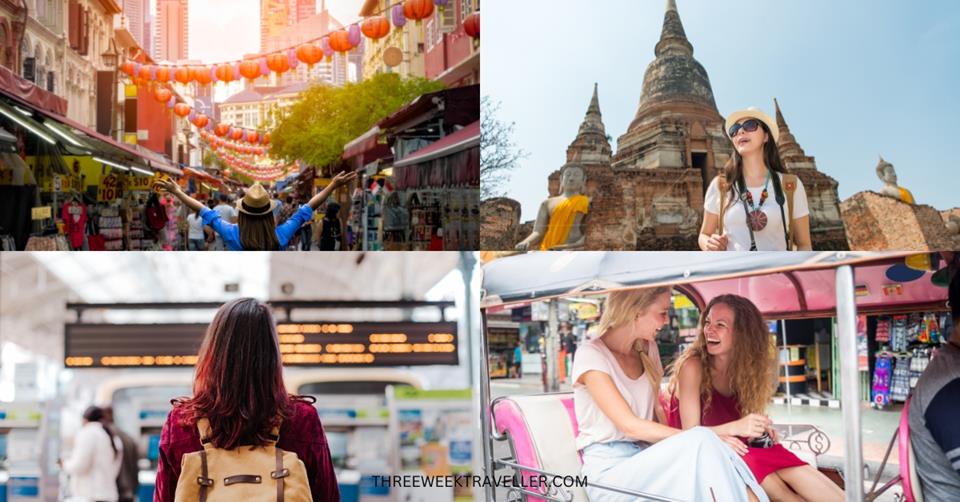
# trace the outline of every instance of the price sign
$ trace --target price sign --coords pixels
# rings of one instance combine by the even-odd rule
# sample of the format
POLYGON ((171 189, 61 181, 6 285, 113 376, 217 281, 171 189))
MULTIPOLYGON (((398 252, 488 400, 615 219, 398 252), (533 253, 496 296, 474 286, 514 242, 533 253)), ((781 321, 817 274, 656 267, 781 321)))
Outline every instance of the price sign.
POLYGON ((130 176, 128 178, 127 189, 131 191, 147 191, 151 190, 152 177, 140 176, 130 176))
POLYGON ((97 200, 101 202, 107 202, 116 200, 122 196, 122 190, 117 176, 111 173, 101 179, 97 194, 97 200))
POLYGON ((45 206, 43 207, 36 207, 32 208, 31 213, 32 220, 40 220, 47 219, 51 218, 52 212, 52 208, 49 206, 45 206))

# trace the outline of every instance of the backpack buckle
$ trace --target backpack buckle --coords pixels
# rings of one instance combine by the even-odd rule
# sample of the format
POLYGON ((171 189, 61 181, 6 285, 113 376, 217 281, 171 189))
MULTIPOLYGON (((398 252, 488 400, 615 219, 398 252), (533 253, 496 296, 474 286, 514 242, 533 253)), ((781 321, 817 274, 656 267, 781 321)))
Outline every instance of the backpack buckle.
POLYGON ((289 476, 289 469, 285 468, 284 469, 277 471, 272 471, 271 474, 271 478, 274 479, 278 479, 283 478, 289 476))
POLYGON ((198 476, 197 481, 198 484, 202 486, 213 486, 214 482, 215 481, 211 478, 207 478, 202 476, 198 476))

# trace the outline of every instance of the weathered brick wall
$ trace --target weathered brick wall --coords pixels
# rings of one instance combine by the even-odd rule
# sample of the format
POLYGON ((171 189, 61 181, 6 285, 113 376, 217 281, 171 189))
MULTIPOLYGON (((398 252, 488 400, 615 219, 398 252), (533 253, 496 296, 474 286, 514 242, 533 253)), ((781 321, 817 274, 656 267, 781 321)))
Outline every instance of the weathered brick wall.
POLYGON ((512 250, 515 244, 524 238, 527 234, 519 235, 518 231, 521 207, 520 202, 504 197, 499 197, 486 200, 481 202, 481 237, 480 250, 512 250))
POLYGON ((862 191, 841 202, 841 211, 844 221, 850 250, 866 251, 899 250, 931 251, 949 249, 960 249, 960 237, 949 235, 939 210, 927 205, 911 205, 890 197, 884 196, 872 191, 862 191))

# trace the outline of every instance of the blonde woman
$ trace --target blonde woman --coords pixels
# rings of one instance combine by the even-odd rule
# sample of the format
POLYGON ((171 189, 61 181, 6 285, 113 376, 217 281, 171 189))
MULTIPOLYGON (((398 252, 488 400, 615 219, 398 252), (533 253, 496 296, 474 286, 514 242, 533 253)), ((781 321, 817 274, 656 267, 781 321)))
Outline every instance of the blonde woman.
POLYGON ((699 426, 711 426, 723 440, 740 454, 769 497, 777 501, 841 501, 844 493, 825 476, 776 442, 776 434, 764 412, 774 390, 774 374, 776 367, 776 355, 771 346, 768 332, 760 312, 750 300, 736 295, 722 295, 713 299, 702 312, 697 340, 676 360, 668 388, 672 396, 668 419, 669 425, 686 429, 699 426), (749 446, 748 439, 761 438, 754 448, 749 446))
MULTIPOLYGON (((589 482, 689 501, 768 501, 745 463, 708 428, 699 427, 683 432, 667 425, 658 398, 663 371, 655 341, 656 332, 667 322, 671 298, 670 289, 664 287, 613 292, 607 297, 599 326, 599 336, 578 348, 573 364, 574 400, 579 429, 577 444, 583 459, 582 473, 589 482)), ((587 492, 592 502, 633 501, 635 497, 588 486, 587 492)))

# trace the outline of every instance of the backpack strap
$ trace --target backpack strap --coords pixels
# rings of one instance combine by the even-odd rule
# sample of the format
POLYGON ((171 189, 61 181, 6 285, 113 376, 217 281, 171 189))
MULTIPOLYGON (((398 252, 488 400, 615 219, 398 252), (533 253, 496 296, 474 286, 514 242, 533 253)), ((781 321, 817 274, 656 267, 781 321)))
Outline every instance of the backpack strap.
POLYGON ((271 472, 271 478, 276 479, 277 483, 277 502, 283 502, 284 498, 284 478, 290 475, 289 470, 283 467, 283 452, 280 448, 275 448, 276 456, 276 470, 271 472))
POLYGON ((797 188, 797 176, 793 174, 783 174, 783 187, 786 195, 787 209, 787 228, 786 228, 789 246, 788 250, 793 250, 796 246, 796 242, 795 235, 793 231, 793 224, 794 194, 797 188))
POLYGON ((206 502, 208 487, 213 486, 214 480, 208 477, 208 470, 207 459, 205 450, 199 451, 201 462, 201 476, 197 478, 197 482, 199 485, 199 502, 206 502))
POLYGON ((719 209, 719 219, 716 234, 723 235, 724 218, 727 192, 730 188, 729 184, 726 181, 725 174, 721 173, 717 178, 719 194, 720 198, 719 199, 720 204, 719 209))

